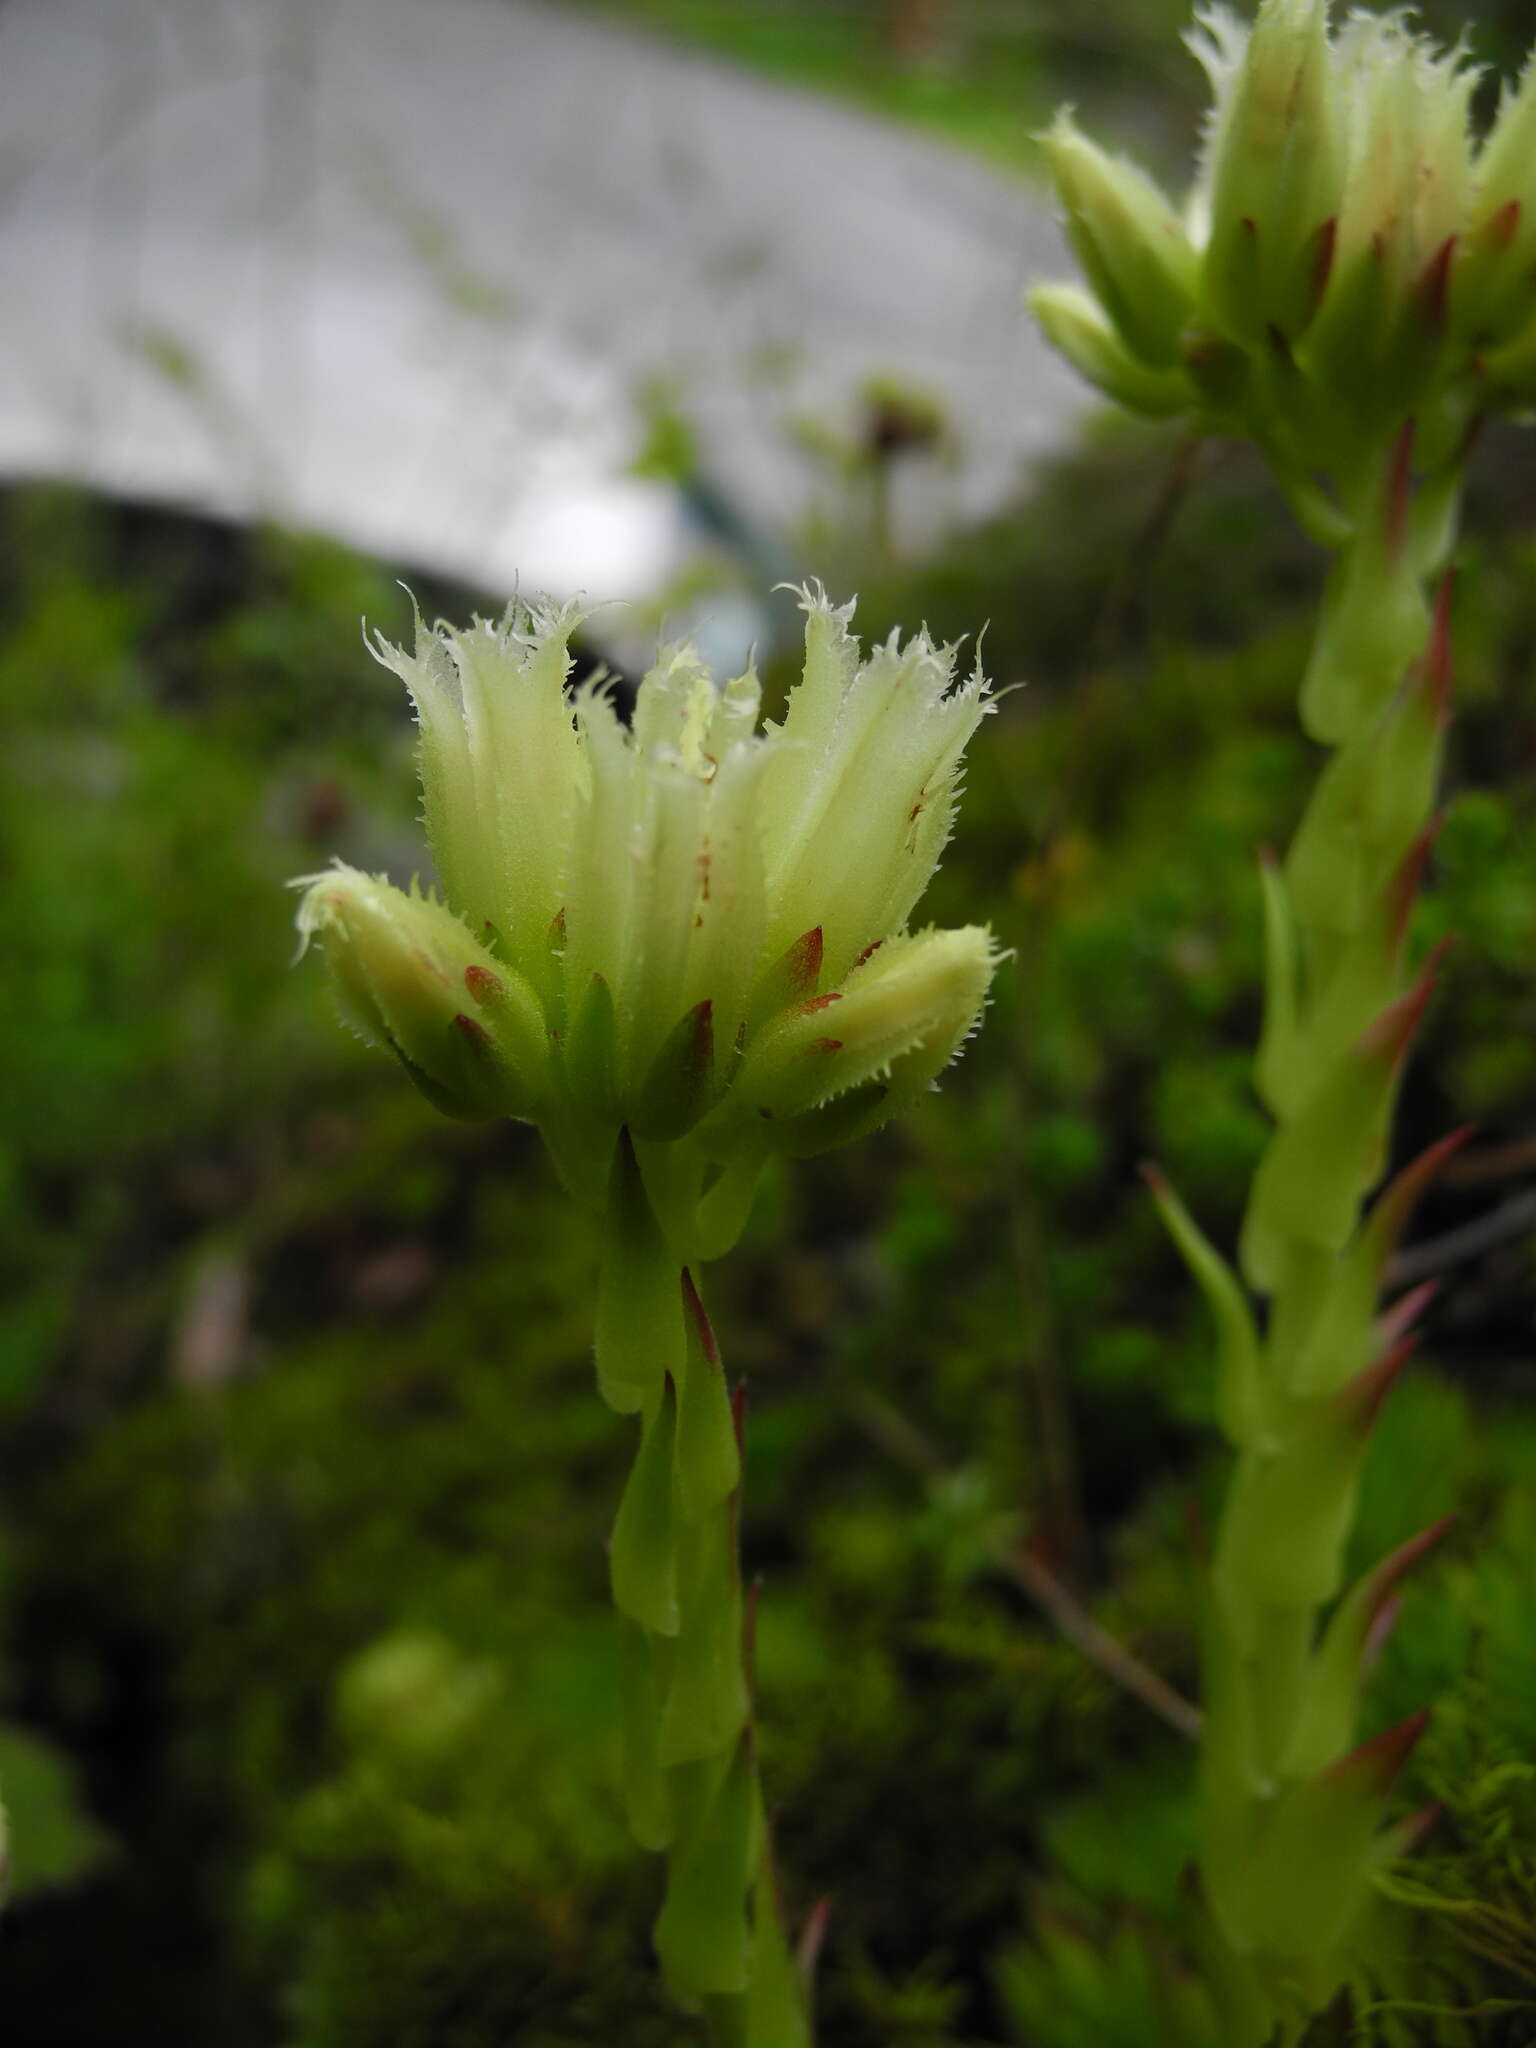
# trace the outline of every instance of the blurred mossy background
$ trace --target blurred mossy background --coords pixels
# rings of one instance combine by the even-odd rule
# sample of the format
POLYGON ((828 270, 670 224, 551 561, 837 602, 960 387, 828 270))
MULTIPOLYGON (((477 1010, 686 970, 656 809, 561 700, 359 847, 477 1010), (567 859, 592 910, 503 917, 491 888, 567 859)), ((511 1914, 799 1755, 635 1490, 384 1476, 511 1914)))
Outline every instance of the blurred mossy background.
MULTIPOLYGON (((429 614, 499 603, 305 537, 228 528, 31 485, 0 498, 0 851, 3 1317, 0 1332, 0 1780, 11 1813, 13 1902, 0 1933, 2 2005, 19 2041, 110 2048, 672 2048, 695 2037, 655 1990, 647 1943, 657 1872, 628 1842, 619 1799, 604 1539, 630 1446, 590 1386, 591 1255, 528 1132, 448 1125, 333 1023, 317 973, 293 972, 288 879, 338 855, 406 878, 420 858, 411 728, 397 689, 359 645, 359 620, 406 631, 405 573, 429 614)), ((1188 1858, 1193 1747, 1041 1612, 1042 1585, 1185 1696, 1196 1687, 1195 1546, 1225 1469, 1212 1429, 1208 1331, 1135 1175, 1156 1156, 1212 1231, 1230 1239, 1263 1129, 1247 1078, 1259 971, 1254 849, 1288 837, 1312 767, 1292 707, 1321 566, 1247 458, 1159 433, 1102 428, 1001 515, 922 560, 893 560, 877 516, 806 537, 803 567, 860 596, 859 630, 986 631, 988 672, 1015 690, 978 739, 960 828, 931 902, 938 920, 989 918, 1015 955, 983 1034, 921 1116, 770 1183, 715 1294, 728 1365, 750 1385, 744 1552, 763 1582, 757 1651, 763 1750, 791 1913, 833 1898, 819 1997, 828 2048, 1189 2048, 1169 2016, 1193 1952, 1179 1876, 1188 1858)), ((1421 1855, 1392 1879, 1408 1915, 1383 1933, 1377 1979, 1316 2041, 1525 2044, 1536 2030, 1536 1366, 1536 484, 1514 431, 1478 453, 1456 610, 1460 676, 1445 821, 1420 937, 1461 940, 1404 1097, 1405 1152, 1468 1120, 1477 1134, 1415 1226, 1444 1282, 1422 1360, 1392 1399, 1365 1491, 1360 1563, 1455 1505, 1458 1528, 1412 1590, 1372 1695, 1373 1728, 1436 1703, 1402 1803, 1443 1809, 1421 1855)), ((630 0, 627 12, 839 90, 875 35, 915 33, 911 94, 961 110, 983 74, 1012 79, 963 6, 713 8, 630 0)), ((1044 111, 1080 57, 1085 10, 1037 9, 1016 54, 1023 116, 1044 111)), ((1183 9, 1120 10, 1124 91, 1142 90, 1141 35, 1166 58, 1183 9)))

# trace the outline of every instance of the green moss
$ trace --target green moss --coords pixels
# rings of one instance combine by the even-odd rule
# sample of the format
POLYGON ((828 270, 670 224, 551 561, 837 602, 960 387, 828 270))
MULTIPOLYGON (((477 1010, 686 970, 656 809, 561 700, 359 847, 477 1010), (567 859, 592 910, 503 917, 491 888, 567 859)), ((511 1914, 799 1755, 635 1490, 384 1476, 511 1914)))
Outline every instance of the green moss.
MULTIPOLYGON (((407 721, 356 650, 357 611, 399 616, 387 574, 322 548, 228 536, 23 493, 2 507, 12 567, 0 645, 8 707, 0 899, 10 939, 0 1042, 15 1105, 0 1161, 9 1321, 0 1329, 10 1616, 0 1708, 72 1763, 90 1829, 122 1846, 72 1887, 21 1900, 5 1929, 9 1978, 93 2048, 226 2040, 229 2048, 544 2048, 690 2038, 656 1994, 647 1951, 657 1872, 626 1846, 617 1791, 604 1542, 628 1446, 590 1385, 590 1254, 528 1135, 447 1126, 334 1029, 310 978, 293 974, 282 879, 340 852, 378 866, 414 842, 407 721)), ((712 1297, 730 1368, 750 1380, 743 1541, 760 1593, 761 1741, 791 1916, 836 1895, 822 1978, 824 2037, 841 2045, 1201 2040, 1189 1973, 1195 1922, 1176 1893, 1189 1763, 1177 1739, 1054 1632, 1004 1568, 1009 1545, 1026 1541, 1117 1637, 1183 1690, 1195 1686, 1193 1510, 1209 1513, 1225 1467, 1210 1430, 1210 1335, 1134 1172, 1158 1155, 1216 1237, 1229 1242, 1259 1123, 1246 1075, 1259 963, 1253 850, 1290 832, 1310 768, 1289 707, 1318 567, 1243 463, 1218 464, 1108 602, 1102 570, 1136 542, 1175 456, 1166 439, 1101 438, 1015 512, 864 597, 866 631, 918 615, 950 633, 991 614, 990 663, 1034 680, 989 723, 934 916, 988 917, 1017 956, 967 1060, 900 1130, 770 1182, 712 1297)), ((1529 1910, 1518 1822, 1532 1728, 1530 1262, 1515 1241, 1447 1270, 1418 1367, 1387 1407, 1363 1492, 1357 1568, 1452 1504, 1464 1520, 1410 1590, 1372 1698, 1376 1724, 1437 1703, 1404 1798, 1446 1808, 1412 1879, 1435 1896, 1388 1989, 1439 2006, 1526 1995, 1497 1916, 1529 1910)), ((1419 944, 1450 923, 1464 931, 1403 1098, 1404 1151, 1475 1114, 1482 1155, 1524 1135, 1536 1096, 1529 936, 1536 629, 1528 544, 1500 537, 1512 484, 1495 441, 1476 495, 1452 803, 1419 944)), ((1414 1229, 1432 1237, 1483 1217, 1524 1183, 1490 1174, 1437 1190, 1414 1229)))

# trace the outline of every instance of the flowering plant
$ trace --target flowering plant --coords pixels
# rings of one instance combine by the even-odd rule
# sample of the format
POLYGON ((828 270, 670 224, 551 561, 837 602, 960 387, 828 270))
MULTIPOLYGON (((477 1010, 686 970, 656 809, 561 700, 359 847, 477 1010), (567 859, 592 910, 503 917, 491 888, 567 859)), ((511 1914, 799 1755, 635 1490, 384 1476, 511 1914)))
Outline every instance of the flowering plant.
POLYGON ((1369 1436, 1432 1288, 1377 1311, 1386 1263, 1415 1199, 1456 1140, 1432 1148, 1364 1208, 1387 1160, 1396 1087, 1437 968, 1412 961, 1410 915, 1430 854, 1451 676, 1449 578, 1466 452, 1482 415, 1528 406, 1536 389, 1536 65, 1530 64, 1479 148, 1471 138, 1472 71, 1462 50, 1438 51, 1397 15, 1354 14, 1333 30, 1326 0, 1263 0, 1251 29, 1221 6, 1203 11, 1189 40, 1214 88, 1201 165, 1182 214, 1141 171, 1098 150, 1064 115, 1042 140, 1088 286, 1040 286, 1031 300, 1047 337, 1128 408, 1254 439, 1302 522, 1335 553, 1298 705, 1307 733, 1333 749, 1284 862, 1263 862, 1267 998, 1254 1081, 1276 1125, 1252 1186, 1238 1251, 1243 1281, 1268 1303, 1266 1317, 1155 1170, 1152 1192, 1213 1310, 1220 1337, 1219 1415, 1237 1464, 1206 1582, 1201 1862, 1226 2041, 1291 2041, 1351 1973, 1377 1870, 1413 1838, 1413 1823, 1382 1829, 1388 1794, 1425 1722, 1423 1713, 1363 1745, 1355 1740, 1364 1675, 1396 1608, 1396 1582, 1445 1532, 1437 1523, 1344 1591, 1344 1557, 1369 1436))
POLYGON ((431 1102, 455 1116, 512 1116, 536 1123, 568 1189, 598 1221, 603 1252, 595 1321, 598 1387, 615 1411, 639 1414, 642 1434, 611 1539, 611 1589, 622 1619, 626 1794, 637 1839, 670 1859, 657 1945, 674 1990, 710 2014, 718 2039, 750 2048, 796 2048, 810 2027, 780 1922, 756 1763, 735 1527, 741 1434, 700 1292, 699 1268, 736 1241, 767 1157, 811 1153, 869 1131, 932 1085, 978 1022, 998 956, 985 929, 906 931, 951 830, 965 746, 991 703, 980 670, 957 682, 955 649, 894 637, 864 660, 842 610, 806 591, 805 667, 780 724, 758 733, 759 683, 750 671, 718 687, 689 647, 666 648, 639 687, 629 724, 600 680, 567 692, 576 609, 514 605, 500 622, 418 630, 413 654, 376 641, 375 654, 405 680, 417 712, 427 827, 447 901, 342 866, 304 880, 298 928, 323 945, 343 1015, 366 1039, 394 1053, 431 1102))

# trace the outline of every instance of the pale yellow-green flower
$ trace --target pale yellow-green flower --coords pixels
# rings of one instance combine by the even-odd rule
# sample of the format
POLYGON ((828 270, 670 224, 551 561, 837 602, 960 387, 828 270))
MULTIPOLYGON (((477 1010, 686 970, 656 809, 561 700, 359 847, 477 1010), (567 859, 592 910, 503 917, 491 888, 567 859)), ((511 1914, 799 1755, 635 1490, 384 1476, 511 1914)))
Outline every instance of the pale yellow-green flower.
POLYGON ((573 1148, 606 1165, 620 1124, 641 1140, 690 1137, 710 1159, 816 1149, 866 1129, 932 1083, 977 1022, 997 957, 988 932, 906 930, 951 831, 964 749, 990 702, 980 670, 957 676, 956 649, 893 637, 864 658, 848 627, 852 611, 805 592, 805 665, 781 723, 758 730, 759 683, 751 671, 718 685, 689 646, 665 648, 641 684, 628 723, 605 682, 568 687, 576 609, 514 605, 500 622, 418 629, 411 653, 377 640, 376 655, 404 679, 418 714, 426 823, 447 903, 343 867, 306 879, 299 929, 325 947, 344 1014, 368 1039, 394 1050, 434 1102, 461 1115, 515 1115, 544 1125, 567 1160, 573 1148))

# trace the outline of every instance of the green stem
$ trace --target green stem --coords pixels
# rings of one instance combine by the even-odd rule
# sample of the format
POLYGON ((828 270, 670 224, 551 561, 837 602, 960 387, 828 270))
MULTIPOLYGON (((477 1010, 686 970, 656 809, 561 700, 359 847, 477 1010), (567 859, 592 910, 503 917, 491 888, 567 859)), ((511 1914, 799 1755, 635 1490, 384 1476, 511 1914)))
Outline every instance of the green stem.
POLYGON ((703 2013, 718 2048, 810 2048, 805 2001, 782 1928, 755 1746, 748 1618, 738 1562, 739 1414, 730 1400, 715 1336, 696 1287, 698 1172, 673 1148, 647 1148, 643 1162, 622 1132, 612 1168, 597 1316, 599 1384, 612 1404, 640 1417, 640 1440, 614 1529, 610 1558, 614 1598, 622 1619, 626 1797, 633 1829, 641 1845, 667 1855, 667 1884, 655 1942, 670 1986, 681 2002, 703 2013))
POLYGON ((1233 1425, 1237 1458, 1213 1554, 1206 1618, 1206 1703, 1201 1783, 1203 1888, 1225 1946, 1234 2044, 1289 2040, 1342 1983, 1368 1890, 1376 1830, 1397 1752, 1352 1753, 1369 1602, 1344 1603, 1327 1631, 1319 1619, 1338 1595, 1369 1428, 1399 1360, 1377 1358, 1373 1319, 1395 1206, 1361 1217, 1387 1152, 1393 1094, 1421 999, 1409 991, 1403 933, 1426 847, 1443 718, 1443 644, 1424 649, 1425 584, 1454 528, 1453 509, 1439 508, 1430 546, 1409 518, 1410 426, 1384 454, 1360 500, 1358 529, 1332 574, 1302 703, 1308 728, 1333 746, 1281 874, 1268 875, 1268 1000, 1260 1084, 1276 1126, 1256 1175, 1242 1241, 1248 1284, 1269 1302, 1254 1397, 1233 1425))

